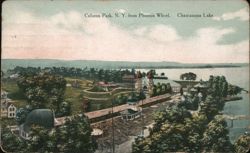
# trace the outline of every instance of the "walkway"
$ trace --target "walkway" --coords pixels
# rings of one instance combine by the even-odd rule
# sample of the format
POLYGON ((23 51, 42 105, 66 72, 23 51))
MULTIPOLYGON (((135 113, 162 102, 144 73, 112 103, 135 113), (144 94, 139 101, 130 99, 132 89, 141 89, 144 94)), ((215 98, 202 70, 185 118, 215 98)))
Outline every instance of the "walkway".
POLYGON ((244 115, 237 115, 231 116, 227 115, 223 115, 223 116, 225 119, 234 120, 250 120, 250 116, 244 115))
MULTIPOLYGON (((108 109, 103 109, 86 113, 84 114, 90 119, 92 119, 108 115, 112 113, 112 108, 106 108, 108 109)), ((165 95, 155 96, 157 97, 148 98, 144 100, 139 101, 138 105, 137 106, 147 105, 152 104, 160 100, 164 100, 172 96, 169 94, 163 94, 165 95)), ((134 107, 133 105, 124 104, 124 105, 117 106, 113 107, 113 113, 117 113, 126 110, 126 109, 134 107)), ((56 118, 57 121, 56 126, 61 125, 65 123, 65 118, 71 116, 68 116, 64 117, 56 118)))

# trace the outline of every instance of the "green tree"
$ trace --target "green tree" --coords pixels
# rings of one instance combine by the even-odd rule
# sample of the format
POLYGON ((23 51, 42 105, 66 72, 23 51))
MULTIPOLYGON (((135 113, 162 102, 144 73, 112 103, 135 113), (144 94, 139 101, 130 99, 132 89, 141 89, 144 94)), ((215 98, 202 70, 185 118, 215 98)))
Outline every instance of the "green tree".
POLYGON ((19 108, 16 113, 16 119, 15 117, 16 120, 19 125, 25 122, 25 120, 28 114, 28 113, 32 110, 27 108, 27 107, 25 108, 19 108))
POLYGON ((12 133, 10 129, 4 125, 2 126, 1 127, 1 145, 4 150, 8 152, 26 152, 25 150, 26 146, 26 142, 21 138, 16 135, 17 134, 12 133))
POLYGON ((218 114, 219 110, 217 101, 211 96, 207 96, 206 100, 200 104, 200 109, 199 114, 205 115, 208 119, 210 122, 214 117, 214 116, 218 114))
POLYGON ((33 125, 30 131, 30 140, 28 140, 27 147, 27 152, 42 152, 40 153, 49 152, 62 152, 69 153, 73 152, 76 153, 82 153, 84 152, 89 153, 93 153, 97 147, 97 145, 94 139, 91 135, 92 129, 88 120, 86 116, 82 115, 76 115, 69 118, 67 118, 65 124, 55 128, 49 129, 40 126, 34 125, 33 125))
POLYGON ((227 124, 223 117, 218 115, 209 123, 203 135, 203 140, 202 138, 203 145, 205 150, 209 152, 231 152, 232 150, 232 145, 230 142, 229 135, 228 137, 229 132, 227 128, 227 124))
POLYGON ((168 93, 172 93, 172 88, 169 82, 168 84, 167 82, 166 87, 166 92, 168 93))
POLYGON ((69 103, 65 101, 61 103, 60 102, 59 109, 58 108, 56 114, 59 116, 66 116, 70 115, 71 109, 71 107, 70 103, 69 103))
POLYGON ((234 144, 235 152, 238 153, 246 153, 250 151, 250 136, 249 134, 245 134, 240 136, 239 136, 237 140, 236 140, 234 144))
MULTIPOLYGON (((66 80, 61 76, 51 74, 46 72, 47 73, 40 73, 31 75, 22 75, 19 79, 17 83, 18 86, 25 96, 26 96, 27 102, 32 108, 32 109, 43 108, 50 108, 55 110, 57 116, 64 114, 70 114, 70 106, 65 109, 64 105, 65 103, 63 99, 64 99, 64 95, 66 87, 66 80), (60 110, 62 107, 64 110, 60 110), (67 110, 69 112, 63 112, 67 110)), ((76 73, 75 71, 74 69, 74 73, 76 73)))
POLYGON ((42 152, 40 153, 49 152, 59 152, 57 145, 56 134, 54 130, 48 129, 45 128, 37 125, 33 125, 31 128, 30 133, 30 139, 28 143, 28 147, 27 148, 28 152, 42 152))
POLYGON ((178 107, 179 106, 174 106, 172 107, 168 107, 166 110, 157 112, 155 115, 155 122, 154 127, 150 130, 150 134, 147 138, 142 138, 138 137, 135 141, 132 146, 133 150, 133 153, 145 153, 143 152, 152 153, 158 152, 161 153, 166 152, 181 151, 185 151, 185 147, 188 136, 187 137, 188 130, 185 126, 187 120, 191 118, 191 114, 186 109, 178 107))
POLYGON ((90 153, 94 152, 97 147, 96 143, 92 136, 91 135, 92 130, 90 126, 90 124, 86 116, 84 115, 76 115, 68 119, 67 118, 65 125, 59 128, 59 133, 61 133, 60 140, 62 143, 63 148, 62 152, 69 153, 73 153, 71 152, 78 153, 84 153, 82 152, 90 153))
POLYGON ((26 93, 24 94, 26 95, 28 104, 34 109, 42 108, 46 108, 47 102, 48 96, 45 91, 40 88, 42 87, 34 87, 36 88, 31 88, 27 89, 26 93))
POLYGON ((82 108, 84 112, 86 112, 90 111, 90 104, 91 106, 90 100, 84 97, 80 100, 82 100, 82 108))
POLYGON ((242 89, 242 88, 239 87, 234 85, 229 85, 228 88, 228 94, 232 96, 236 95, 240 93, 241 93, 242 89))
POLYGON ((189 72, 187 73, 181 74, 180 77, 181 80, 196 80, 197 75, 191 72, 189 72))
POLYGON ((223 97, 227 97, 228 93, 228 84, 225 80, 225 82, 223 82, 222 87, 222 95, 223 97))

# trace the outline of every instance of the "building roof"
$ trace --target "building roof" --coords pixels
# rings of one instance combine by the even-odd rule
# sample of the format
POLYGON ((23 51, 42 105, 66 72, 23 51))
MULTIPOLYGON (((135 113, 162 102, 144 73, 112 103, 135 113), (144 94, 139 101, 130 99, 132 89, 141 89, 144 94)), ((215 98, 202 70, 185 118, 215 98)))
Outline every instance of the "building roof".
POLYGON ((197 87, 202 88, 207 88, 207 85, 203 83, 199 83, 194 86, 194 87, 199 88, 197 87))
POLYGON ((130 109, 127 109, 121 112, 121 114, 126 115, 137 114, 135 113, 140 112, 138 110, 134 110, 129 108, 130 109))
POLYGON ((7 103, 7 107, 10 107, 11 105, 15 107, 15 105, 13 103, 9 102, 7 103))
POLYGON ((31 111, 26 118, 25 123, 23 125, 24 131, 27 132, 29 131, 32 125, 37 125, 45 128, 49 128, 47 129, 54 127, 54 116, 53 112, 49 109, 36 109, 32 111, 31 111))
POLYGON ((157 79, 168 79, 168 77, 164 76, 160 76, 162 75, 158 76, 160 75, 154 75, 154 77, 152 78, 157 79))
POLYGON ((151 80, 146 77, 142 77, 142 86, 147 86, 149 83, 150 81, 151 80))
POLYGON ((112 83, 104 82, 100 81, 102 82, 98 82, 98 85, 102 87, 117 87, 119 85, 112 83))
POLYGON ((170 86, 173 87, 181 87, 181 85, 180 84, 175 82, 175 81, 167 79, 153 79, 154 84, 157 84, 158 82, 162 84, 163 82, 165 84, 170 83, 170 86))
POLYGON ((122 79, 135 79, 135 75, 128 75, 124 74, 126 75, 122 76, 122 79))
POLYGON ((4 100, 6 101, 2 101, 1 104, 2 102, 1 107, 6 109, 10 107, 12 104, 15 108, 15 105, 11 102, 4 100))

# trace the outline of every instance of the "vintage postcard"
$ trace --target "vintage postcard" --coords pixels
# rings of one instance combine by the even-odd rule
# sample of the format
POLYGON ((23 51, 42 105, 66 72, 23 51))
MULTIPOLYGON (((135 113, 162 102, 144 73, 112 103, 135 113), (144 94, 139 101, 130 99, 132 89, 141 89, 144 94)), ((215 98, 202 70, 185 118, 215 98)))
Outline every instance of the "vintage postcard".
POLYGON ((7 0, 2 3, 1 75, 0 144, 2 151, 6 152, 77 153, 155 153, 178 152, 193 153, 204 152, 248 153, 250 146, 249 60, 249 4, 244 0, 180 0, 176 1, 168 0, 134 0, 85 0, 7 0))

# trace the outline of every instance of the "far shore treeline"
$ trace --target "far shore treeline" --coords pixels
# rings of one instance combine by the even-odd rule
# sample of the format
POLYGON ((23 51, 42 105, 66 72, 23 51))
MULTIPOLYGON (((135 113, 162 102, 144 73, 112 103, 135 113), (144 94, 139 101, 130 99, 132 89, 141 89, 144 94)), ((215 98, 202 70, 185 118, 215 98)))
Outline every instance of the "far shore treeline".
POLYGON ((2 59, 1 62, 1 70, 6 71, 6 70, 15 68, 16 66, 27 67, 62 67, 62 66, 67 67, 71 67, 82 68, 86 67, 103 68, 119 69, 126 68, 146 68, 151 69, 155 68, 159 69, 170 68, 221 68, 234 67, 238 67, 249 66, 249 63, 191 63, 193 64, 188 63, 168 62, 164 61, 154 62, 140 62, 118 61, 107 61, 85 60, 65 60, 45 59, 2 59))

